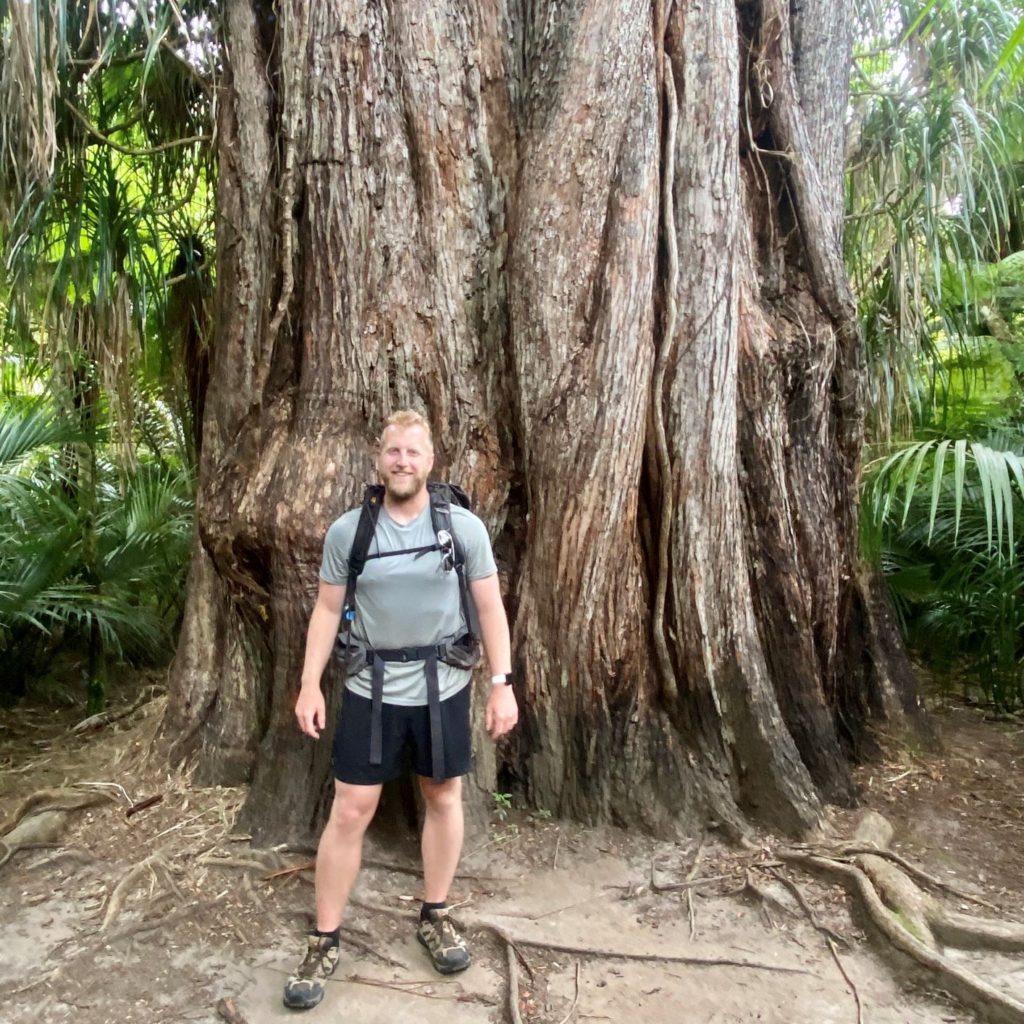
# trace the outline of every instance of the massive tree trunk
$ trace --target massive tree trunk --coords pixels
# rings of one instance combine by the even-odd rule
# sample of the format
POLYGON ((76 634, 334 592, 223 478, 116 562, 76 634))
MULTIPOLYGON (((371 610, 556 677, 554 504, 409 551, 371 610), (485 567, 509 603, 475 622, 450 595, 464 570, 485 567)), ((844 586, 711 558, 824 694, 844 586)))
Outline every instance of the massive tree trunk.
MULTIPOLYGON (((849 761, 864 745, 871 719, 914 711, 906 664, 884 601, 858 566, 856 498, 863 427, 857 321, 840 258, 842 151, 851 27, 832 2, 613 0, 289 3, 276 21, 269 2, 229 0, 224 9, 227 64, 221 99, 217 327, 204 431, 195 561, 165 732, 206 781, 253 781, 245 817, 260 840, 303 839, 317 828, 328 792, 329 745, 302 739, 291 719, 324 530, 355 501, 372 469, 373 440, 393 407, 423 407, 434 426, 440 474, 466 484, 492 533, 508 594, 525 716, 517 737, 477 772, 481 787, 514 786, 536 805, 587 820, 609 820, 669 831, 711 817, 737 830, 750 815, 793 832, 817 825, 823 800, 850 800, 849 761)), ((325 682, 336 707, 338 677, 332 667, 325 682)))

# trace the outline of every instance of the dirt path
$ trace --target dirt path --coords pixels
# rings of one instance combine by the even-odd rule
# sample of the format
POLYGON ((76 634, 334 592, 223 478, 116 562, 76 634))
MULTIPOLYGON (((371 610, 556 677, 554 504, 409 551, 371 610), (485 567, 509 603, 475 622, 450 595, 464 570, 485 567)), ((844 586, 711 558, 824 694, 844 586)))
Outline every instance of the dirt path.
MULTIPOLYGON (((346 951, 325 1002, 308 1019, 452 1024, 510 1021, 507 948, 495 928, 521 942, 519 1013, 524 1024, 566 1024, 570 1021, 673 1022, 858 1023, 855 995, 825 941, 764 864, 772 855, 735 851, 708 837, 694 871, 697 843, 661 844, 613 830, 584 830, 536 816, 514 815, 469 842, 455 893, 477 957, 471 970, 452 980, 434 975, 413 937, 417 878, 387 865, 413 865, 415 851, 371 849, 349 920, 346 951), (651 862, 659 887, 695 874, 692 890, 652 891, 651 862), (742 891, 748 878, 775 899, 767 903, 742 891), (745 965, 669 962, 670 958, 739 961, 745 965), (646 961, 610 956, 615 953, 666 958, 646 961)), ((105 784, 115 799, 77 814, 59 849, 21 850, 0 873, 0 1018, 7 1024, 72 1021, 83 1024, 217 1021, 216 1001, 231 997, 248 1024, 296 1019, 280 1005, 280 990, 298 955, 313 895, 308 871, 266 878, 269 866, 300 865, 307 858, 284 852, 264 863, 231 828, 240 790, 198 790, 145 757, 160 708, 157 701, 127 723, 91 737, 67 736, 65 722, 0 722, 12 735, 33 737, 30 750, 5 739, 6 767, 0 767, 0 813, 7 815, 32 790, 88 781, 105 784), (127 805, 159 792, 162 802, 126 820, 127 805)), ((955 740, 944 757, 908 757, 865 769, 863 784, 870 800, 895 822, 904 852, 1012 912, 1020 907, 1021 836, 1015 759, 1024 755, 1020 737, 973 719, 942 723, 955 740), (985 777, 964 777, 970 765, 985 777)), ((819 918, 847 941, 836 949, 869 1024, 967 1021, 971 1017, 891 956, 880 957, 850 915, 846 893, 825 882, 794 874, 819 918)), ((1024 999, 1024 960, 967 954, 992 982, 1024 999)), ((846 832, 853 817, 836 813, 836 828, 846 832)))

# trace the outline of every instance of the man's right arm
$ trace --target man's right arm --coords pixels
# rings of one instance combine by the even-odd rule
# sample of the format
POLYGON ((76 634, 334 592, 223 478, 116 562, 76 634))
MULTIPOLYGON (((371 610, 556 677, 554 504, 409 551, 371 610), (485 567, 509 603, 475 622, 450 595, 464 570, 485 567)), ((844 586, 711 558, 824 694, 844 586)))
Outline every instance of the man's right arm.
POLYGON ((338 633, 346 589, 345 585, 331 584, 321 580, 317 599, 309 623, 299 697, 294 711, 302 732, 317 740, 326 723, 325 701, 320 685, 321 677, 331 655, 338 633))

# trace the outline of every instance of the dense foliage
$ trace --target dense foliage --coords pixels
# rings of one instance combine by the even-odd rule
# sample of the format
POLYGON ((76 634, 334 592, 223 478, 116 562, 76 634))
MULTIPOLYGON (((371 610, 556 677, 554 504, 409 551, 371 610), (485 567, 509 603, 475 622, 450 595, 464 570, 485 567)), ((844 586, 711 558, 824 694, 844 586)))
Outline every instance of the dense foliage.
MULTIPOLYGON (((0 697, 18 695, 60 649, 78 654, 92 707, 102 704, 107 658, 164 658, 171 649, 187 560, 192 486, 207 375, 213 262, 213 135, 216 118, 218 4, 167 0, 70 4, 62 0, 0 1, 0 206, 2 373, 0 396, 0 697)), ((1024 231, 1021 196, 1024 179, 1024 13, 1016 3, 937 0, 864 0, 858 30, 848 153, 846 252, 867 342, 870 451, 865 478, 864 552, 885 569, 911 638, 923 655, 1003 707, 1024 703, 1019 665, 1024 655, 1023 507, 1024 231)))
POLYGON ((55 648, 72 645, 86 654, 87 699, 90 711, 103 708, 107 656, 137 659, 166 659, 171 654, 173 632, 180 614, 183 580, 191 537, 192 482, 186 466, 161 460, 158 452, 147 452, 128 473, 119 470, 104 454, 109 447, 102 436, 89 436, 55 413, 52 400, 7 400, 0 415, 0 645, 5 651, 5 686, 9 695, 19 693, 28 678, 43 674, 55 648))
POLYGON ((168 658, 187 560, 192 487, 207 349, 212 243, 212 146, 216 70, 215 5, 168 2, 69 4, 59 0, 11 0, 0 8, 3 42, 0 71, 0 242, 4 256, 0 293, 3 357, 0 471, 5 500, 0 516, 0 643, 4 653, 0 697, 17 695, 59 650, 79 653, 91 708, 104 703, 107 658, 168 658))
POLYGON ((944 679, 957 681, 965 694, 1004 709, 1024 705, 1024 570, 1021 561, 1024 521, 1024 185, 1024 108, 1020 86, 1024 64, 1024 19, 1019 4, 932 2, 890 5, 873 11, 853 89, 857 143, 848 172, 847 259, 859 298, 868 350, 872 447, 866 472, 863 514, 865 553, 883 567, 913 647, 944 679))

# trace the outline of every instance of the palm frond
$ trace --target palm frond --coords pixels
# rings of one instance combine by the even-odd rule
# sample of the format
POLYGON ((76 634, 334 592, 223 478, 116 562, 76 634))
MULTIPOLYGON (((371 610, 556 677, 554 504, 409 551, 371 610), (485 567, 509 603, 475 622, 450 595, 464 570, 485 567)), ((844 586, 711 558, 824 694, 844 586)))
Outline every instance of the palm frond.
POLYGON ((905 529, 915 504, 920 504, 922 492, 928 495, 927 505, 919 521, 926 531, 926 542, 930 543, 940 525, 940 510, 952 503, 950 522, 954 544, 959 539, 964 513, 965 496, 970 500, 973 513, 981 510, 985 533, 984 549, 988 552, 1013 561, 1017 550, 1016 526, 1020 521, 1016 504, 1024 499, 1024 455, 1015 450, 998 450, 981 443, 964 439, 932 439, 909 443, 895 452, 867 463, 864 514, 874 517, 879 526, 894 522, 893 509, 897 496, 902 494, 902 511, 898 526, 905 529), (946 456, 952 445, 954 472, 952 486, 945 472, 946 456))

